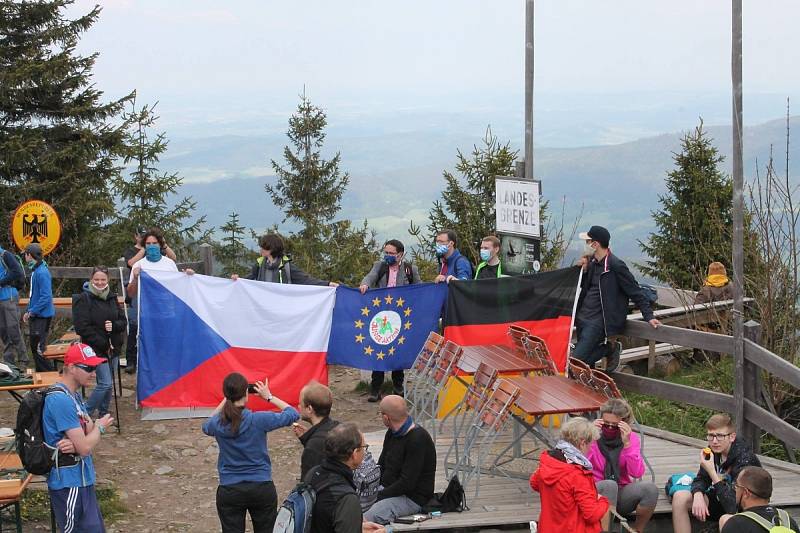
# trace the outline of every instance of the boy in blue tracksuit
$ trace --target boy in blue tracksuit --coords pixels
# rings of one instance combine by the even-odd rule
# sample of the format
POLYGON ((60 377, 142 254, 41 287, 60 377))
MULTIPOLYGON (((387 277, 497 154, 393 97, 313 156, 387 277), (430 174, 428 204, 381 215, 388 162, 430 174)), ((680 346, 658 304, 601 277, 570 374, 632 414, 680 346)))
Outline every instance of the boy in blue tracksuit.
POLYGON ((46 264, 43 260, 43 254, 41 246, 36 243, 31 243, 24 249, 24 257, 32 272, 31 277, 30 298, 27 310, 23 317, 23 321, 29 324, 30 344, 37 372, 48 371, 54 371, 53 363, 44 358, 43 354, 47 346, 47 338, 52 318, 55 314, 52 293, 52 279, 46 264))

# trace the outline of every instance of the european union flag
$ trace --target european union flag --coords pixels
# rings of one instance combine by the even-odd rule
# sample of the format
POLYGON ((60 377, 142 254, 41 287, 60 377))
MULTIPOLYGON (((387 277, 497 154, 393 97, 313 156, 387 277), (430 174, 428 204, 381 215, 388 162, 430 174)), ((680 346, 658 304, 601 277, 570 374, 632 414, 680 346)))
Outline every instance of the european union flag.
POLYGON ((429 333, 438 330, 438 322, 447 293, 447 284, 424 283, 390 288, 372 289, 362 295, 358 290, 340 286, 337 290, 326 362, 369 370, 388 371, 410 368, 429 333))

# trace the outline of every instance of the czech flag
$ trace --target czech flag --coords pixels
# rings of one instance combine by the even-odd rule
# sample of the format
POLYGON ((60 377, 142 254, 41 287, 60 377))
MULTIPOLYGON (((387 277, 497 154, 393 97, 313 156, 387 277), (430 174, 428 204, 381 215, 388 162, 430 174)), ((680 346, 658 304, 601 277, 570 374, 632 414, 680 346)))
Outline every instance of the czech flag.
MULTIPOLYGON (((197 274, 153 271, 140 273, 139 353, 137 395, 140 406, 147 408, 214 408, 222 399, 222 382, 230 372, 240 372, 252 383, 268 377, 271 393, 292 405, 297 405, 300 389, 312 379, 327 385, 326 357, 335 297, 335 288, 258 282, 241 279, 236 281, 197 274)), ((250 409, 265 409, 270 406, 251 395, 250 409)))
POLYGON ((444 325, 444 338, 463 346, 502 344, 510 344, 507 332, 510 325, 515 324, 526 328, 544 340, 558 368, 564 371, 571 332, 572 314, 577 294, 580 267, 571 267, 537 274, 467 281, 450 281, 444 325))

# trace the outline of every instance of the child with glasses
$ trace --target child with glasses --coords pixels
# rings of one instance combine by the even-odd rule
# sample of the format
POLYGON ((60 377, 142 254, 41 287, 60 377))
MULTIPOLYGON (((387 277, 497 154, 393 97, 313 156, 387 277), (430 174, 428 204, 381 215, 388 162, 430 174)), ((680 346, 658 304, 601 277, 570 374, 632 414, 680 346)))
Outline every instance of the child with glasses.
POLYGON ((691 516, 702 522, 719 520, 723 514, 734 514, 738 511, 734 486, 740 472, 747 466, 761 466, 759 461, 748 444, 737 439, 734 427, 729 414, 715 414, 708 419, 706 426, 707 449, 699 450, 700 467, 691 487, 691 491, 681 491, 674 494, 672 502, 673 516, 673 528, 676 533, 689 533, 691 529, 691 516))

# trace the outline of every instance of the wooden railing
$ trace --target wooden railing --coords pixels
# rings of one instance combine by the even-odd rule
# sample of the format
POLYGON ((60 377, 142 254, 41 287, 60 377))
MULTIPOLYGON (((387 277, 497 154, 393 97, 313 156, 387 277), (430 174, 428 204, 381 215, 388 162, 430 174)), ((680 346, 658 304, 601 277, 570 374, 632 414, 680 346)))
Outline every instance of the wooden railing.
MULTIPOLYGON (((731 413, 736 413, 738 406, 744 414, 743 419, 736 421, 739 436, 749 442, 755 450, 759 449, 759 429, 771 434, 783 442, 790 457, 794 461, 793 448, 800 448, 800 429, 786 422, 771 410, 771 401, 762 391, 760 369, 800 390, 800 368, 759 345, 760 324, 750 321, 745 324, 744 357, 744 390, 737 390, 731 395, 629 374, 615 373, 613 377, 621 388, 630 391, 650 395, 664 399, 731 413), (762 397, 768 409, 759 405, 762 397)), ((654 328, 645 322, 629 318, 624 334, 631 337, 658 342, 666 342, 682 346, 726 354, 733 354, 734 340, 731 336, 664 325, 654 328)))

